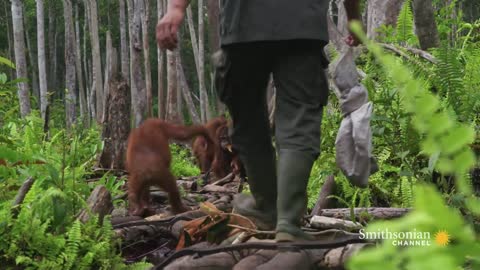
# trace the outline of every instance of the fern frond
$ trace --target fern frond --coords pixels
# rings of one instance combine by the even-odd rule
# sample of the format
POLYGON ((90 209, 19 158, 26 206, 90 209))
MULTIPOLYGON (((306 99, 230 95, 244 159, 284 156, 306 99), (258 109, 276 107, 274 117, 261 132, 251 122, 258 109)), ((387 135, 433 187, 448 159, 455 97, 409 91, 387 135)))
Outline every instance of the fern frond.
POLYGON ((397 20, 396 33, 396 39, 398 43, 403 44, 413 44, 416 39, 416 35, 414 34, 413 25, 414 25, 413 20, 413 14, 411 6, 411 2, 412 1, 408 0, 404 2, 404 3, 400 12, 397 20))

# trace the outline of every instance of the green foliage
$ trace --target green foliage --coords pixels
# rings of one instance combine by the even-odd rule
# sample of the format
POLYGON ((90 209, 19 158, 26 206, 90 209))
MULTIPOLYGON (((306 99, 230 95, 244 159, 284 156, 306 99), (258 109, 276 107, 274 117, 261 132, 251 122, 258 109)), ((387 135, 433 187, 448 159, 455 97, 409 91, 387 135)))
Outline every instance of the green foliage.
POLYGON ((417 44, 418 40, 414 32, 414 23, 413 14, 411 6, 411 0, 406 0, 403 4, 397 20, 396 33, 397 43, 410 45, 417 44))
MULTIPOLYGON (((455 241, 446 247, 441 247, 435 244, 429 246, 402 248, 393 245, 391 240, 384 241, 379 247, 361 253, 350 260, 349 269, 364 269, 367 264, 369 269, 428 269, 457 269, 470 259, 480 254, 480 244, 475 240, 476 236, 470 226, 466 225, 460 213, 455 209, 448 208, 441 197, 435 189, 429 186, 420 185, 416 190, 414 210, 405 217, 394 222, 381 222, 370 225, 368 229, 374 231, 387 228, 391 231, 410 231, 414 228, 420 231, 434 233, 440 230, 446 230, 455 241)), ((467 209, 475 215, 480 215, 480 201, 472 193, 471 187, 464 177, 476 160, 468 146, 474 139, 474 129, 468 125, 460 123, 442 107, 439 98, 430 93, 421 79, 415 78, 408 68, 390 55, 385 55, 378 46, 362 38, 369 48, 380 62, 396 87, 398 88, 406 111, 412 114, 413 127, 420 133, 422 153, 431 157, 435 156, 436 167, 440 172, 456 175, 458 189, 465 198, 467 209)), ((361 36, 360 25, 355 25, 355 31, 361 36)))
POLYGON ((185 176, 192 176, 199 175, 200 171, 197 165, 195 165, 192 157, 189 150, 185 148, 175 144, 171 144, 170 147, 172 155, 171 171, 176 177, 185 176))
MULTIPOLYGON (((148 264, 142 263, 130 266, 124 265, 123 260, 118 251, 118 242, 107 219, 103 220, 94 217, 84 224, 75 219, 80 210, 87 206, 85 201, 94 187, 85 182, 95 161, 95 157, 101 149, 100 135, 97 129, 74 128, 71 132, 52 127, 48 139, 43 132, 43 122, 35 113, 22 120, 4 119, 5 123, 0 128, 0 157, 10 163, 21 161, 25 162, 39 160, 46 164, 29 164, 12 167, 0 166, 0 236, 0 262, 4 268, 11 269, 18 267, 24 269, 129 269, 148 268, 148 264), (12 201, 23 181, 31 177, 35 182, 20 206, 11 209, 12 201)), ((123 181, 119 181, 114 177, 106 175, 98 183, 103 184, 114 194, 118 193, 123 181)))

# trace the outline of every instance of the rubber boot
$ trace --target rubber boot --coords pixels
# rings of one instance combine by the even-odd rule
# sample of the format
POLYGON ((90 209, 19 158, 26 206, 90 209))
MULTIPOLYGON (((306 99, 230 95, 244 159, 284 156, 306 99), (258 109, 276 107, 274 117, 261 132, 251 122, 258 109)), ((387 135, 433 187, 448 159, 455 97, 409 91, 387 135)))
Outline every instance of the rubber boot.
POLYGON ((285 150, 280 150, 279 154, 278 169, 278 185, 277 216, 276 236, 275 240, 278 242, 314 240, 313 236, 309 235, 301 230, 301 221, 306 210, 307 202, 307 193, 306 191, 311 169, 315 160, 311 154, 297 151, 285 150))
POLYGON ((276 210, 277 192, 276 175, 275 156, 272 149, 271 154, 253 155, 245 156, 241 156, 241 159, 245 167, 247 174, 247 181, 250 188, 251 194, 237 194, 233 200, 234 212, 249 218, 255 223, 260 230, 274 230, 276 223, 276 210))

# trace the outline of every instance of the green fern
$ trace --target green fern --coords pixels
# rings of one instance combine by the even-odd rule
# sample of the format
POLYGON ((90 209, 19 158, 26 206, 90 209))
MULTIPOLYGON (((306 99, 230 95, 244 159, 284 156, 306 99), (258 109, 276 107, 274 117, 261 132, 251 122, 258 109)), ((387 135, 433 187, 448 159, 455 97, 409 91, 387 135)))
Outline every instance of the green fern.
POLYGON ((416 36, 414 32, 414 26, 413 15, 411 6, 411 2, 412 1, 408 0, 404 2, 404 3, 400 12, 397 20, 396 33, 396 39, 398 43, 403 44, 407 44, 412 45, 416 43, 416 36))

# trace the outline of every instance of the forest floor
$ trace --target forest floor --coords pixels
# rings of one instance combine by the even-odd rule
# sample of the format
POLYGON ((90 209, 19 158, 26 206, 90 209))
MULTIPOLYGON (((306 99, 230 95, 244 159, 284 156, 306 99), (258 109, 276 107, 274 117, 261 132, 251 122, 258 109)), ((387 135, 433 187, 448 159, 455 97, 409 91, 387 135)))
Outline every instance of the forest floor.
MULTIPOLYGON (((343 269, 348 258, 357 251, 371 244, 360 238, 359 231, 365 223, 349 221, 347 215, 351 209, 328 209, 317 211, 317 215, 305 216, 304 230, 315 237, 316 241, 297 243, 291 242, 277 243, 273 240, 275 233, 271 231, 260 231, 251 220, 237 214, 232 214, 232 201, 235 194, 242 191, 243 182, 240 178, 230 175, 225 178, 206 185, 201 176, 176 181, 182 191, 184 203, 193 210, 174 216, 170 211, 167 194, 159 190, 151 190, 151 200, 157 214, 146 218, 128 216, 126 209, 115 209, 112 214, 112 223, 116 233, 122 240, 122 252, 126 262, 132 263, 145 259, 154 265, 154 269, 307 269, 343 269)), ((394 215, 399 216, 409 211, 400 209, 394 215)))

